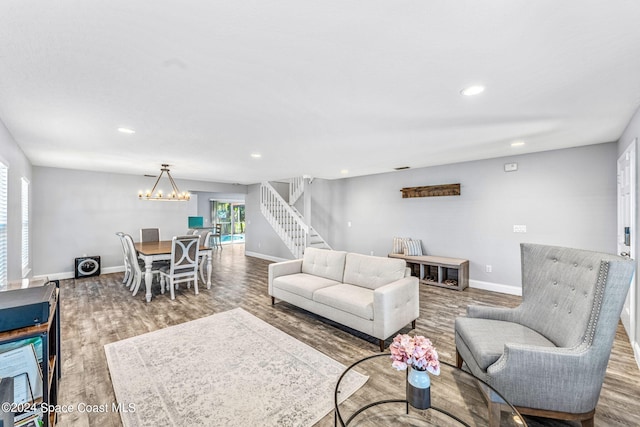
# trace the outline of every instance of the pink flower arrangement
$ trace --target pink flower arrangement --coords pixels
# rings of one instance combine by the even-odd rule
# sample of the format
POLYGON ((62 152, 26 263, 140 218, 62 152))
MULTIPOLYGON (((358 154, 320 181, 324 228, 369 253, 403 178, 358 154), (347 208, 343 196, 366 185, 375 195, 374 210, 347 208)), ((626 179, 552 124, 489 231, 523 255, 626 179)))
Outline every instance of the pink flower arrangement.
POLYGON ((414 369, 423 371, 425 370, 434 375, 440 375, 440 366, 437 352, 430 340, 422 336, 418 336, 412 337, 406 334, 397 334, 389 348, 391 353, 392 367, 398 370, 404 370, 411 365, 414 369))

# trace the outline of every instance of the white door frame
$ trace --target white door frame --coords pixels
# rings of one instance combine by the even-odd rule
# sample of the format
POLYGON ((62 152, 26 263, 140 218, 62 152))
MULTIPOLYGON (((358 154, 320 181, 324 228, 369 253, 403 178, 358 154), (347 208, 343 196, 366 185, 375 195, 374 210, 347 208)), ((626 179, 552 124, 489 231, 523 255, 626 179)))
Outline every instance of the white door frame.
MULTIPOLYGON (((627 253, 630 258, 636 259, 636 238, 637 234, 636 223, 636 190, 637 186, 636 149, 637 138, 635 138, 617 160, 617 248, 619 254, 627 253), (625 227, 630 227, 630 231, 627 244, 625 244, 625 227)), ((634 275, 629 292, 621 317, 622 322, 627 332, 638 366, 640 366, 640 348, 637 335, 637 305, 638 293, 636 275, 634 275)))

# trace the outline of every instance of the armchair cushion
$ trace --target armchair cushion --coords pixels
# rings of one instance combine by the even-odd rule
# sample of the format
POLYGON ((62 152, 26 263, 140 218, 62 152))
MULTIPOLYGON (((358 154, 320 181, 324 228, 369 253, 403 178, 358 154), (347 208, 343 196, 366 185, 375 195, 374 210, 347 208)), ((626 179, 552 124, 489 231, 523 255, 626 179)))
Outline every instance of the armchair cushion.
MULTIPOLYGON (((504 352, 504 347, 506 343, 519 344, 524 344, 543 347, 556 347, 552 342, 534 330, 516 323, 487 319, 457 318, 455 324, 457 342, 465 344, 474 361, 481 370, 485 371, 501 357, 504 352)), ((469 359, 468 364, 473 362, 469 359)))

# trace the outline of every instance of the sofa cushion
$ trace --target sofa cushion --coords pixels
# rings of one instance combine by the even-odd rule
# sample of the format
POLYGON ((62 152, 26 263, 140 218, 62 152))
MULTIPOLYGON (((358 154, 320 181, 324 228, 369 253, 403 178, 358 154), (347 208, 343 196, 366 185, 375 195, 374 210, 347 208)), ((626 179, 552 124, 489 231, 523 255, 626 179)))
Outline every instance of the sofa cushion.
POLYGON ((273 287, 286 291, 306 298, 312 300, 314 292, 319 289, 339 284, 340 282, 313 275, 302 273, 298 273, 294 274, 277 277, 273 281, 273 287))
POLYGON ((369 320, 373 320, 373 291, 357 286, 345 284, 339 284, 337 285, 323 288, 315 291, 312 297, 314 301, 357 316, 369 320))
POLYGON ((302 265, 302 273, 305 273, 341 282, 343 281, 344 268, 345 264, 346 252, 312 248, 305 248, 302 265))
POLYGON ((505 343, 550 347, 556 347, 553 343, 540 334, 531 329, 516 323, 489 319, 458 317, 455 322, 455 332, 469 349, 478 366, 485 372, 489 366, 496 362, 504 352, 505 343))
POLYGON ((402 259, 370 256, 352 253, 347 253, 346 258, 343 283, 364 287, 372 290, 405 277, 406 262, 402 259))

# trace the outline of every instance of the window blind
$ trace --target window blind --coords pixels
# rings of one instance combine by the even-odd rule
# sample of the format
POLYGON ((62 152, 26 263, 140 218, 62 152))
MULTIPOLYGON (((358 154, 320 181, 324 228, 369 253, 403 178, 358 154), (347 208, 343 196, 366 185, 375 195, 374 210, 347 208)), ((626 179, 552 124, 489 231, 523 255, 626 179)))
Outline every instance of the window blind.
POLYGON ((6 287, 8 275, 7 271, 8 267, 7 257, 8 253, 7 244, 7 198, 8 176, 8 167, 0 162, 0 288, 6 287))
POLYGON ((26 277, 29 272, 29 181, 23 177, 22 180, 21 203, 22 233, 22 252, 21 256, 22 264, 22 277, 26 277))

